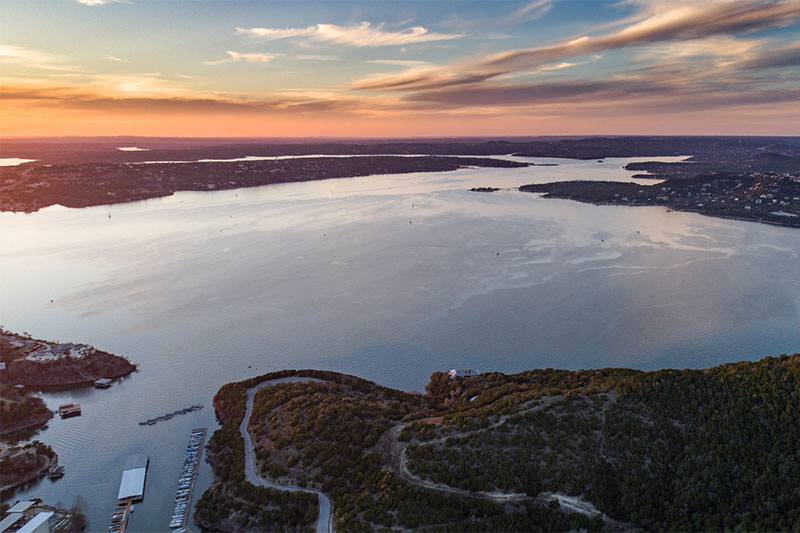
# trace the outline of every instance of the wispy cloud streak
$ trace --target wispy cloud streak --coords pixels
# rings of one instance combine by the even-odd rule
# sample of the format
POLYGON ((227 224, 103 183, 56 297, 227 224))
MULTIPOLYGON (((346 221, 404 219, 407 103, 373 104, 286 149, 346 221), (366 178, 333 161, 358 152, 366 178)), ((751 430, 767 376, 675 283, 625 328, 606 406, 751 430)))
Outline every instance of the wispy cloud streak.
POLYGON ((301 44, 307 45, 320 44, 334 44, 355 47, 375 47, 395 45, 405 45, 435 41, 448 40, 460 38, 462 34, 433 33, 421 26, 415 26, 399 31, 391 31, 384 29, 384 23, 374 26, 369 22, 365 21, 358 24, 349 26, 340 26, 333 24, 318 24, 302 28, 291 28, 281 29, 257 27, 253 28, 236 28, 236 33, 267 41, 285 39, 302 38, 301 44))
POLYGON ((211 60, 203 62, 207 65, 217 65, 225 63, 243 61, 251 63, 266 63, 280 56, 280 54, 260 53, 242 53, 228 50, 227 53, 229 57, 217 60, 211 60))
POLYGON ((79 69, 77 67, 65 64, 65 59, 61 56, 47 53, 22 47, 10 45, 0 45, 0 63, 14 64, 41 69, 50 70, 71 71, 79 69))
POLYGON ((77 3, 85 5, 94 7, 104 5, 111 3, 125 3, 130 4, 131 2, 127 0, 75 0, 77 3))

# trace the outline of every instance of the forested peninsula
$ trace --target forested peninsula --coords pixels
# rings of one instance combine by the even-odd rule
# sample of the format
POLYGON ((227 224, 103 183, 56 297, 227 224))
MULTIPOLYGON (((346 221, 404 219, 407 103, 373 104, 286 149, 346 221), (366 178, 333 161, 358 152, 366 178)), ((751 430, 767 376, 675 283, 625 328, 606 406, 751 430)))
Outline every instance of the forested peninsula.
POLYGON ((468 377, 434 372, 424 395, 389 389, 356 377, 318 370, 282 371, 223 386, 213 400, 221 426, 209 442, 209 457, 216 479, 196 505, 196 521, 206 529, 238 531, 308 529, 317 517, 316 497, 253 486, 244 476, 244 442, 239 426, 245 418, 247 390, 271 380, 275 383, 256 392, 248 427, 255 451, 256 470, 263 479, 321 490, 332 500, 334 530, 362 531, 396 527, 429 531, 612 530, 800 530, 800 354, 723 365, 703 370, 664 370, 648 372, 626 369, 568 370, 538 369, 511 375, 492 373, 468 377), (281 383, 276 380, 290 376, 307 381, 281 383))
POLYGON ((225 162, 158 162, 151 164, 117 163, 96 163, 41 165, 24 165, 17 167, 0 167, 0 211, 31 212, 56 204, 68 207, 84 207, 120 203, 169 196, 178 191, 202 191, 234 189, 274 184, 374 175, 422 172, 446 172, 468 167, 515 168, 528 166, 527 164, 503 159, 435 156, 421 156, 415 157, 374 155, 361 157, 314 157, 294 159, 252 160, 225 162))

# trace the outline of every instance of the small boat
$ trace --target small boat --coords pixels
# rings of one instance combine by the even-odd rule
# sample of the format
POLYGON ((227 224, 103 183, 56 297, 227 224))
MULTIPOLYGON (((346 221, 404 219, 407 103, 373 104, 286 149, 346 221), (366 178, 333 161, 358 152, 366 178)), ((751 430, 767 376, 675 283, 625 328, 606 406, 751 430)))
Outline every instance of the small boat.
POLYGON ((50 467, 47 475, 49 479, 54 480, 63 477, 65 470, 62 465, 54 465, 50 467))

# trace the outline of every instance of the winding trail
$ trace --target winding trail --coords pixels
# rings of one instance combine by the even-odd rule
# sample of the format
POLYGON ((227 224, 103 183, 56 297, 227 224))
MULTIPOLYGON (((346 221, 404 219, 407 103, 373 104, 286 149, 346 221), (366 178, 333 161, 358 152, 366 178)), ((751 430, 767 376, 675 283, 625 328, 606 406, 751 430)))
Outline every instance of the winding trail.
MULTIPOLYGON (((524 493, 512 493, 500 491, 472 491, 434 482, 420 477, 412 473, 408 467, 407 449, 411 442, 401 443, 398 438, 404 427, 416 421, 411 421, 399 425, 389 430, 390 450, 393 468, 400 477, 413 484, 436 491, 468 497, 478 497, 498 503, 504 503, 530 500, 545 506, 550 499, 539 497, 533 498, 524 493)), ((433 445, 443 443, 452 438, 458 438, 481 432, 487 431, 501 425, 512 416, 544 409, 554 402, 563 398, 563 395, 541 398, 537 404, 521 411, 500 416, 497 421, 484 428, 448 435, 435 439, 418 443, 421 446, 433 445)))
POLYGON ((316 527, 316 533, 333 533, 332 514, 333 507, 329 497, 322 492, 314 489, 306 489, 291 485, 283 485, 262 479, 257 473, 255 467, 255 455, 252 440, 248 430, 249 421, 252 413, 255 393, 262 388, 280 383, 303 382, 323 382, 319 379, 302 377, 290 377, 280 379, 265 381, 254 387, 247 389, 247 398, 245 415, 240 427, 240 431, 244 439, 245 463, 245 471, 246 479, 255 485, 267 487, 294 492, 303 492, 317 494, 319 501, 319 515, 316 527))
MULTIPOLYGON (((400 443, 399 436, 404 428, 415 421, 410 421, 391 428, 385 435, 388 439, 388 448, 393 470, 403 479, 415 485, 444 493, 468 497, 477 497, 499 503, 508 503, 528 500, 536 507, 547 507, 551 501, 557 501, 562 512, 574 512, 590 517, 600 516, 607 525, 619 530, 629 529, 632 525, 612 518, 604 514, 591 503, 579 497, 565 495, 560 493, 543 492, 534 497, 522 493, 504 492, 500 490, 492 491, 472 491, 434 482, 420 477, 412 473, 408 466, 407 448, 412 442, 400 443)), ((484 428, 453 434, 419 443, 420 446, 440 444, 451 438, 463 437, 495 428, 507 421, 510 417, 544 409, 559 400, 563 399, 563 395, 544 397, 534 406, 514 413, 503 415, 495 422, 484 428)))

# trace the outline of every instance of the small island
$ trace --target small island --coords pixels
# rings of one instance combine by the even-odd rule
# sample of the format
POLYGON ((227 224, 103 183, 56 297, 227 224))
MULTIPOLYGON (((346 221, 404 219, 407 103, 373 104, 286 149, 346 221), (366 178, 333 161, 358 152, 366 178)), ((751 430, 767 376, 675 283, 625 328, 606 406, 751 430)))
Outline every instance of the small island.
POLYGON ((687 530, 796 530, 800 525, 800 494, 790 487, 800 487, 797 444, 800 440, 800 353, 718 366, 703 370, 664 370, 648 372, 626 369, 568 370, 538 369, 517 374, 434 372, 424 395, 390 389, 356 377, 319 370, 282 371, 223 386, 213 400, 221 427, 209 442, 209 456, 216 480, 196 505, 196 522, 204 528, 220 530, 277 529, 299 531, 324 524, 314 491, 330 501, 333 528, 344 532, 392 528, 449 531, 687 530), (294 493, 252 484, 256 481, 294 488, 294 493))

